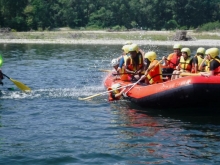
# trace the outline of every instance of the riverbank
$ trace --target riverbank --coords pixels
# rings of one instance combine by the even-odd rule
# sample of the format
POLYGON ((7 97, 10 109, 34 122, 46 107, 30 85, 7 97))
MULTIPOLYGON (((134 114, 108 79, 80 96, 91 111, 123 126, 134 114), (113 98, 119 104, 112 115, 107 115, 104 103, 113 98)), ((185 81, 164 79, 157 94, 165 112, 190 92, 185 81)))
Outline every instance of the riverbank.
MULTIPOLYGON (((0 43, 3 44, 9 44, 13 43, 18 44, 92 44, 97 45, 95 44, 110 45, 122 45, 128 40, 113 40, 95 39, 97 40, 85 39, 74 40, 72 39, 52 39, 54 40, 48 39, 0 39, 0 43)), ((130 40, 130 41, 139 45, 165 45, 167 46, 172 45, 176 43, 187 46, 212 46, 219 47, 220 45, 220 40, 205 40, 187 41, 161 41, 143 40, 130 40)))
POLYGON ((58 31, 52 32, 12 32, 4 34, 0 34, 0 44, 8 44, 12 43, 19 44, 89 44, 118 45, 122 45, 128 40, 133 41, 131 42, 136 43, 139 45, 165 45, 169 46, 174 44, 178 42, 179 43, 186 46, 211 46, 220 47, 220 38, 219 33, 212 33, 208 32, 204 33, 195 33, 192 31, 187 32, 188 35, 193 37, 195 40, 185 41, 173 41, 169 39, 176 33, 173 31, 141 31, 117 32, 95 31, 58 31))

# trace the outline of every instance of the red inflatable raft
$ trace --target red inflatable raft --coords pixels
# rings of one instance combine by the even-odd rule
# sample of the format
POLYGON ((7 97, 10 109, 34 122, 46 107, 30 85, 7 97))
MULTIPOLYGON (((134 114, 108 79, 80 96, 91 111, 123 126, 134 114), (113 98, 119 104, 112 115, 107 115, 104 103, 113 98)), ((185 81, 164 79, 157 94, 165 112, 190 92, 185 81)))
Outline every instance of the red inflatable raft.
MULTIPOLYGON (((148 107, 166 108, 185 107, 190 107, 194 106, 198 107, 202 107, 217 104, 219 105, 220 99, 220 76, 202 77, 204 76, 187 76, 181 78, 156 84, 150 85, 135 85, 132 89, 127 92, 128 99, 137 104, 141 106, 148 107)), ((112 86, 112 84, 119 83, 123 86, 133 83, 119 80, 114 80, 114 76, 112 74, 108 74, 104 81, 104 84, 107 88, 112 86)), ((131 87, 127 87, 127 91, 128 89, 131 87)))

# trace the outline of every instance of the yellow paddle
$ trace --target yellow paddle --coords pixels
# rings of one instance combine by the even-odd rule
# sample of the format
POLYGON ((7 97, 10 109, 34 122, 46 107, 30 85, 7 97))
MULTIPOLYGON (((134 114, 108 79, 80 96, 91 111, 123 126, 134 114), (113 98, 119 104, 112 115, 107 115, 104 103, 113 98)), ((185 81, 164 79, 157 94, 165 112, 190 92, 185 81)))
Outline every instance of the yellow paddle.
POLYGON ((106 72, 111 72, 113 70, 109 70, 99 69, 99 71, 106 72))
MULTIPOLYGON (((77 98, 80 100, 87 100, 94 97, 104 94, 114 91, 115 90, 110 90, 105 92, 104 92, 93 95, 85 98, 77 98)), ((119 88, 116 89, 119 89, 123 88, 134 85, 132 84, 128 84, 130 85, 123 86, 119 88)))
POLYGON ((179 76, 201 76, 201 74, 199 73, 192 73, 184 72, 179 74, 181 75, 179 76))
POLYGON ((2 75, 4 76, 11 80, 17 87, 23 91, 27 92, 25 91, 31 91, 31 89, 27 86, 20 82, 11 78, 4 74, 2 75))

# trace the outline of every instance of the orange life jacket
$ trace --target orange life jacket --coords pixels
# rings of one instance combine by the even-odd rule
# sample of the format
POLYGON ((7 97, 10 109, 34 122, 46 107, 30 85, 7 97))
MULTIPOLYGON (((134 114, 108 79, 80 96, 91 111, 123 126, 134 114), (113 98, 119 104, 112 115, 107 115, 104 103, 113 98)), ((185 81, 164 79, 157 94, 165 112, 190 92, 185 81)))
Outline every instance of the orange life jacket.
MULTIPOLYGON (((112 96, 121 92, 118 90, 114 90, 110 92, 109 91, 109 95, 108 99, 109 101, 120 100, 121 98, 121 96, 115 98, 112 96)), ((108 91, 112 90, 112 88, 108 88, 108 91)))
POLYGON ((130 79, 128 75, 127 73, 126 75, 125 66, 122 66, 120 73, 121 75, 120 74, 120 79, 123 81, 129 81, 130 79))
MULTIPOLYGON (((162 71, 161 66, 160 64, 152 68, 149 72, 147 76, 147 78, 150 84, 154 84, 163 82, 162 75, 162 71)), ((158 62, 158 60, 155 60, 151 62, 149 68, 152 66, 157 64, 158 62)))
POLYGON ((179 60, 181 56, 178 56, 177 53, 172 53, 168 56, 167 60, 168 58, 168 63, 169 67, 175 69, 176 67, 177 65, 178 67, 179 61, 179 60))
POLYGON ((138 64, 135 64, 135 63, 131 57, 128 57, 129 61, 130 61, 127 67, 128 69, 132 71, 136 71, 142 68, 143 66, 143 58, 141 53, 139 53, 137 54, 138 58, 138 64))

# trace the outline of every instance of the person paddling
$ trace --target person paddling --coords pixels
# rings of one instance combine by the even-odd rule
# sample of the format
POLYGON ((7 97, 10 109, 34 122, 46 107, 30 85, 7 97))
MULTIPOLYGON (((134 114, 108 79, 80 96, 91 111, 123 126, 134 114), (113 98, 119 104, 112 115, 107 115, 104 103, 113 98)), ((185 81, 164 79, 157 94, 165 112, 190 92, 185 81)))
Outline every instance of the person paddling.
POLYGON ((107 89, 112 92, 109 92, 109 96, 108 100, 110 101, 119 100, 121 99, 123 94, 126 89, 127 88, 119 89, 121 86, 119 83, 115 83, 117 84, 114 84, 110 87, 107 89))
POLYGON ((143 73, 144 69, 143 56, 139 49, 138 45, 137 44, 133 44, 129 46, 129 51, 130 55, 127 59, 125 65, 125 70, 127 74, 128 72, 129 79, 132 81, 136 81, 140 78, 142 73, 143 73))

